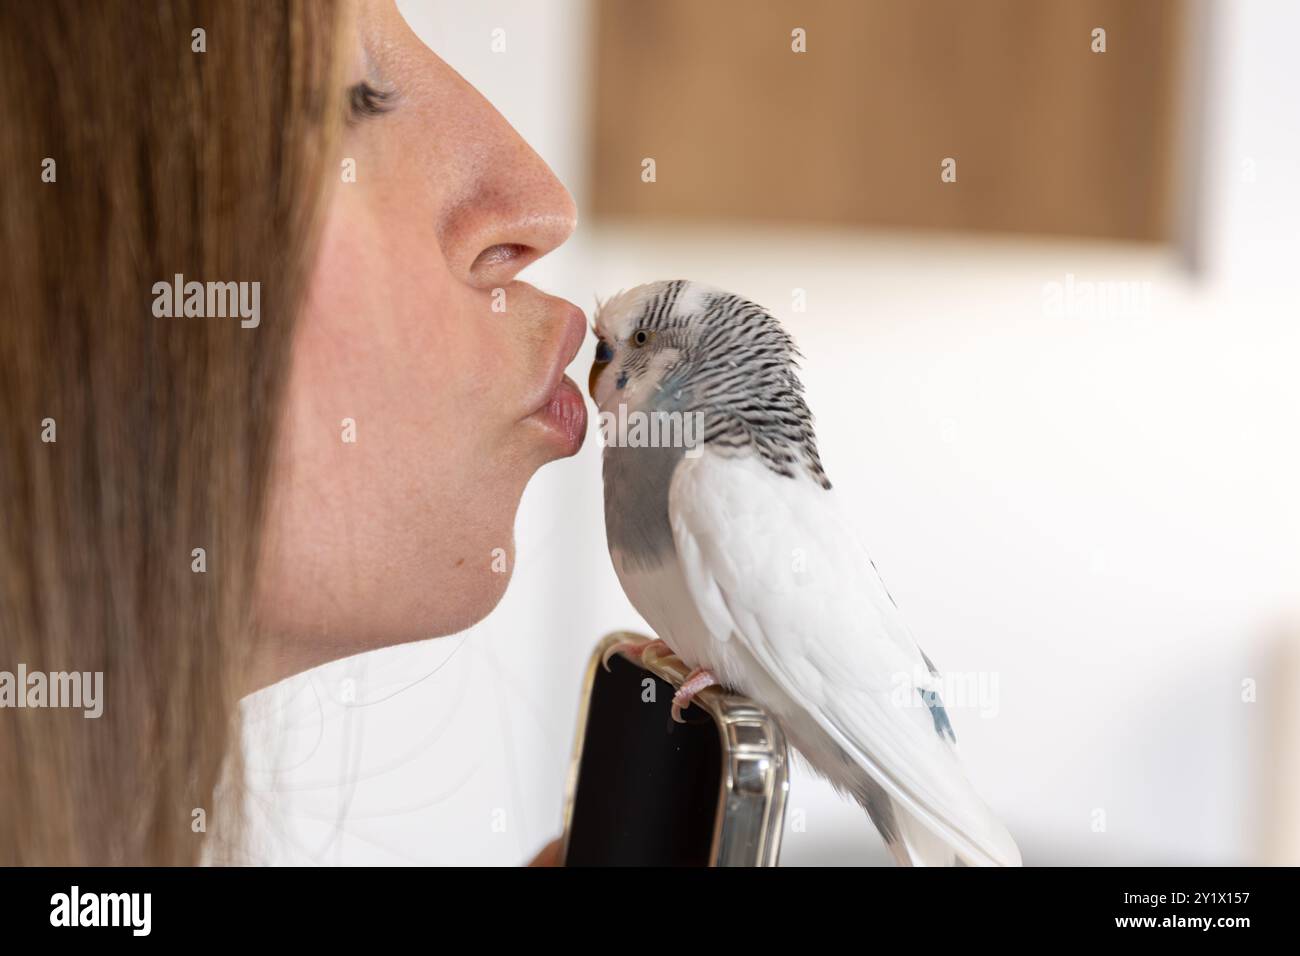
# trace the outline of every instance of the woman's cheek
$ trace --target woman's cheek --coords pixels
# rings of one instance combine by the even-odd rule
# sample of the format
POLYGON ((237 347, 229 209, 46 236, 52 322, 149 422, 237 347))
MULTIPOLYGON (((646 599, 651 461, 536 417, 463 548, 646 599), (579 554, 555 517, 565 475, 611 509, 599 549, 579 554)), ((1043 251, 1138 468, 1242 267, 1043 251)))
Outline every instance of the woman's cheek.
POLYGON ((511 396, 520 392, 517 375, 510 366, 508 316, 480 313, 479 303, 449 297, 433 329, 431 345, 432 359, 436 364, 439 382, 450 404, 460 417, 482 426, 502 425, 507 421, 511 396))

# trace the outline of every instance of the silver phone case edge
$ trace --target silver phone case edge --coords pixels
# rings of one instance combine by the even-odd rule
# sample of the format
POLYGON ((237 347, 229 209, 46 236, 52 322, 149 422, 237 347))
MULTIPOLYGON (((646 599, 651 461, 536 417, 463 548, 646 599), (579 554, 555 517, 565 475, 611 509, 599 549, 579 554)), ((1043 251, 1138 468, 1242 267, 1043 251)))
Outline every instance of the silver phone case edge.
MULTIPOLYGON (((713 719, 721 737, 722 779, 710 853, 710 866, 778 866, 789 781, 789 752, 784 735, 775 719, 750 699, 712 687, 693 697, 692 706, 701 706, 713 719)), ((621 642, 646 642, 651 639, 633 632, 619 631, 602 637, 588 661, 581 690, 577 726, 565 783, 561 861, 566 859, 591 695, 603 656, 610 647, 621 642)), ((675 655, 659 656, 650 651, 639 660, 621 654, 627 660, 678 688, 689 671, 675 655)))

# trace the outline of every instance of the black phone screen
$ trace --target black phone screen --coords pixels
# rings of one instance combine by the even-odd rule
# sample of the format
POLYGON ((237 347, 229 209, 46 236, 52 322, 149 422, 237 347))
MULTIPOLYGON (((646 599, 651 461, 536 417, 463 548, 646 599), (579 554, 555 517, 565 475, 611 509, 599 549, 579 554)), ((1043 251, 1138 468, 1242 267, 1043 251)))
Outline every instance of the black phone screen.
POLYGON ((697 705, 682 711, 683 725, 671 720, 672 685, 616 654, 610 661, 609 673, 598 666, 588 709, 564 865, 708 866, 722 783, 722 747, 717 723, 697 705))

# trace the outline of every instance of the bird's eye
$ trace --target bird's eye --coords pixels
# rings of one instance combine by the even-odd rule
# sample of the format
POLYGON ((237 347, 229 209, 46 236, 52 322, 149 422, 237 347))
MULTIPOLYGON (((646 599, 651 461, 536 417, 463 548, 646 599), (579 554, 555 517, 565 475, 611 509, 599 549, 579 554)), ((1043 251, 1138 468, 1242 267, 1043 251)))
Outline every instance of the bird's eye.
POLYGON ((612 347, 604 339, 599 339, 597 345, 595 355, 595 361, 602 364, 611 362, 614 354, 612 347))
POLYGON ((640 329, 632 334, 632 341, 635 346, 643 346, 649 342, 653 333, 644 329, 640 329))

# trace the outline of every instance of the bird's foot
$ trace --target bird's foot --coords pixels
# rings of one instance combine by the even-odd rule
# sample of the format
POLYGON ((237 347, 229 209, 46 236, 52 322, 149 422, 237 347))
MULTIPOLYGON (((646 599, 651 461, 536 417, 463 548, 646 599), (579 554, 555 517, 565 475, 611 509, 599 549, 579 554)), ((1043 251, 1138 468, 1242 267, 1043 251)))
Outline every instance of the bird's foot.
POLYGON ((601 665, 608 673, 610 659, 618 653, 623 653, 640 661, 646 652, 652 650, 659 654, 672 654, 671 648, 663 640, 652 640, 647 642, 629 641, 623 641, 610 646, 602 656, 601 665))
POLYGON ((720 685, 717 679, 709 670, 702 668, 697 668, 690 673, 680 686, 674 695, 671 711, 673 720, 679 723, 685 722, 680 715, 682 710, 689 706, 696 695, 707 687, 720 685))

